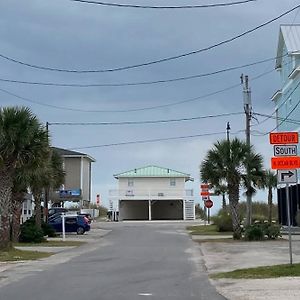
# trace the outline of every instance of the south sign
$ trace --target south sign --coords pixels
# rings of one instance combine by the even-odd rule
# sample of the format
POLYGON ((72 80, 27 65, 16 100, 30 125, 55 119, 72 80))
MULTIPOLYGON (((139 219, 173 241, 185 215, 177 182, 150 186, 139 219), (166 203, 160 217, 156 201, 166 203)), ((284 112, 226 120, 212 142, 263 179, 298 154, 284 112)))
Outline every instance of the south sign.
POLYGON ((297 156, 297 145, 274 145, 274 156, 297 156))

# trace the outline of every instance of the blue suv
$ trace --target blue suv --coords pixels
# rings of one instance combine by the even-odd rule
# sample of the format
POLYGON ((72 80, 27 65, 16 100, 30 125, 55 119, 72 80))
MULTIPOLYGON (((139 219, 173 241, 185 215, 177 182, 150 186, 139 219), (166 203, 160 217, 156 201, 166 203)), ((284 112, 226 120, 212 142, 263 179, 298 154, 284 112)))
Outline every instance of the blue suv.
MULTIPOLYGON (((79 215, 66 215, 65 218, 65 231, 68 232, 77 232, 77 234, 84 234, 85 232, 90 230, 90 226, 89 221, 85 216, 79 215)), ((57 232, 62 232, 62 219, 61 215, 58 215, 54 217, 49 219, 48 224, 57 232)))

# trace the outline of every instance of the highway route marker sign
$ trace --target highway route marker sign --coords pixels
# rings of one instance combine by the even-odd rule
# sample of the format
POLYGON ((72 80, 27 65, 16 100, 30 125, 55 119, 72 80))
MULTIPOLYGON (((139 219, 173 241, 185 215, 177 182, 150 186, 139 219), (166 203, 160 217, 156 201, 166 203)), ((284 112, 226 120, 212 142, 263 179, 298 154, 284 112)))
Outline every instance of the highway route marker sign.
POLYGON ((297 145, 274 145, 274 156, 297 156, 297 145))

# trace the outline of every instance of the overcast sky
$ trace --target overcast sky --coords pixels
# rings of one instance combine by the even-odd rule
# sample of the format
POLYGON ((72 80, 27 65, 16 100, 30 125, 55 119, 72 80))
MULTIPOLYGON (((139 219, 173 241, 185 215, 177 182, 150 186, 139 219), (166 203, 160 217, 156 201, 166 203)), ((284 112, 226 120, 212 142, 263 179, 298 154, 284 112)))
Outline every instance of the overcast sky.
MULTIPOLYGON (((122 71, 98 73, 69 73, 35 69, 0 58, 0 106, 28 106, 42 122, 110 122, 164 120, 243 112, 242 86, 238 86, 241 73, 249 75, 252 93, 253 111, 261 113, 272 114, 274 108, 270 98, 279 87, 279 74, 274 70, 275 62, 271 61, 253 66, 212 76, 172 82, 145 85, 100 87, 62 87, 3 82, 2 79, 37 82, 88 84, 112 84, 145 82, 170 79, 212 72, 275 57, 280 24, 292 24, 299 23, 300 14, 298 9, 279 20, 234 41, 207 51, 174 60, 122 71), (208 97, 202 96, 235 86, 235 87, 208 97), (264 73, 268 73, 258 79, 254 77, 264 73)), ((299 4, 297 0, 259 0, 241 5, 213 8, 159 10, 110 7, 75 2, 68 0, 39 0, 33 1, 1 0, 0 5, 0 54, 29 64, 59 69, 80 70, 99 70, 129 66, 178 55, 210 46, 249 30, 281 14, 299 4)), ((152 164, 173 169, 191 174, 196 180, 186 186, 199 194, 199 166, 207 151, 216 140, 225 138, 226 123, 230 121, 232 137, 244 138, 245 116, 241 114, 230 116, 189 121, 152 124, 105 126, 77 126, 53 125, 49 126, 53 146, 85 152, 97 160, 93 165, 93 202, 96 194, 101 194, 103 202, 107 204, 108 190, 118 187, 114 174, 152 164), (150 143, 88 148, 84 147, 143 140, 207 134, 220 133, 215 135, 150 143)), ((227 3, 232 0, 165 1, 113 0, 118 3, 169 5, 227 3)), ((264 154, 267 169, 273 151, 266 136, 252 136, 252 141, 257 151, 264 154)), ((276 121, 272 120, 259 124, 253 119, 253 133, 266 132, 274 128, 276 121)), ((258 194, 259 200, 264 200, 265 194, 258 194)))

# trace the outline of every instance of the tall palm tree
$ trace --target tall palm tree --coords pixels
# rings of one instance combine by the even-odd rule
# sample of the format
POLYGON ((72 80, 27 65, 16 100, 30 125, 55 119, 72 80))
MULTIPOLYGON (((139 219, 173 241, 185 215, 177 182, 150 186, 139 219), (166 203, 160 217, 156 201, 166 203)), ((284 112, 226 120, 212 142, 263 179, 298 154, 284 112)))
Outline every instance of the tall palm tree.
POLYGON ((0 108, 0 249, 10 248, 10 229, 9 220, 12 208, 12 203, 11 199, 14 177, 17 168, 25 168, 30 165, 31 167, 35 166, 38 167, 48 155, 49 151, 48 135, 44 127, 32 113, 28 108, 22 107, 10 107, 6 108, 0 108))
POLYGON ((200 167, 200 171, 203 182, 208 182, 213 187, 217 187, 224 182, 226 182, 229 199, 229 206, 232 219, 233 229, 233 237, 240 240, 241 236, 240 218, 238 212, 238 207, 240 188, 246 184, 250 177, 254 186, 258 185, 258 180, 263 172, 262 170, 263 160, 261 155, 254 152, 252 146, 249 147, 246 143, 236 138, 231 141, 225 140, 216 142, 211 150, 209 150, 206 157, 200 167), (251 166, 250 170, 250 174, 248 177, 246 171, 248 166, 251 166))
MULTIPOLYGON (((34 197, 35 205, 35 217, 36 225, 41 229, 41 203, 45 198, 46 192, 52 189, 56 189, 60 187, 64 182, 65 177, 65 173, 63 169, 63 162, 62 158, 58 153, 58 152, 52 149, 49 155, 48 159, 45 159, 45 164, 40 167, 30 178, 30 186, 32 193, 34 197)), ((47 210, 47 204, 44 200, 44 205, 47 210)))
POLYGON ((221 183, 221 184, 215 187, 214 190, 214 194, 218 195, 222 195, 222 209, 225 210, 226 208, 226 200, 225 196, 227 192, 227 187, 226 185, 221 183))
POLYGON ((268 189, 268 221, 270 225, 272 221, 273 197, 273 188, 274 190, 277 186, 277 178, 276 174, 272 171, 270 170, 266 170, 265 173, 264 182, 263 180, 262 186, 267 189, 268 189))

